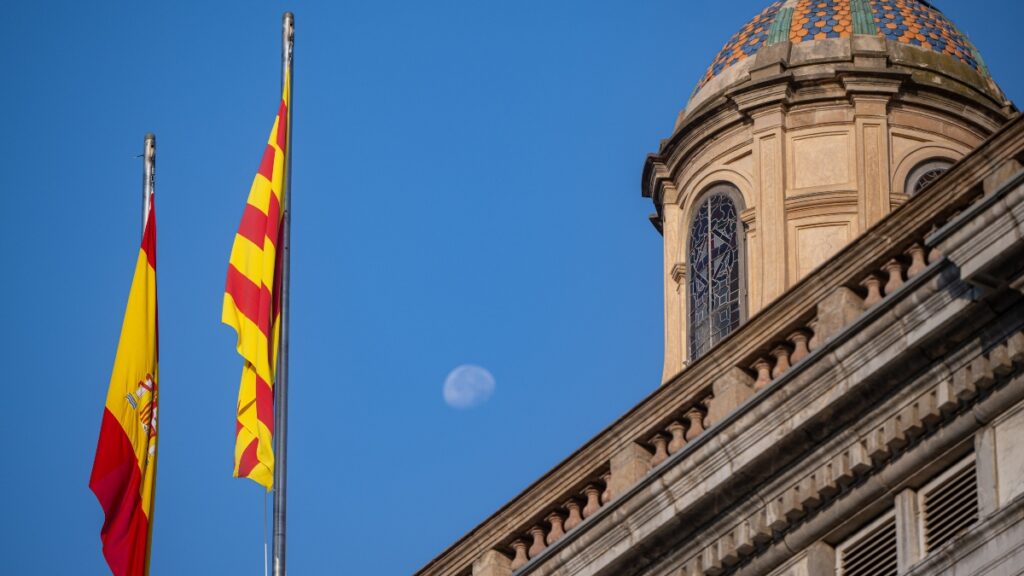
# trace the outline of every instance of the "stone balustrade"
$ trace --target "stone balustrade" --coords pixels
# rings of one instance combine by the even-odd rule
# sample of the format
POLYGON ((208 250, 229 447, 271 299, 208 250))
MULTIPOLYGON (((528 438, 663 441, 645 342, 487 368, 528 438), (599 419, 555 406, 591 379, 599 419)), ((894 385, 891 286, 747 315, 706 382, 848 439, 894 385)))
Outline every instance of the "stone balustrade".
POLYGON ((653 454, 649 457, 648 469, 653 469, 667 460, 700 435, 706 428, 707 415, 714 398, 711 394, 707 394, 695 403, 672 418, 668 424, 652 433, 645 443, 653 450, 653 454))
POLYGON ((517 530, 510 538, 510 542, 504 550, 511 559, 508 566, 509 570, 517 570, 542 553, 548 546, 552 545, 600 510, 610 499, 609 487, 610 473, 603 470, 592 475, 592 479, 578 492, 563 496, 559 504, 552 506, 542 515, 543 519, 517 530))

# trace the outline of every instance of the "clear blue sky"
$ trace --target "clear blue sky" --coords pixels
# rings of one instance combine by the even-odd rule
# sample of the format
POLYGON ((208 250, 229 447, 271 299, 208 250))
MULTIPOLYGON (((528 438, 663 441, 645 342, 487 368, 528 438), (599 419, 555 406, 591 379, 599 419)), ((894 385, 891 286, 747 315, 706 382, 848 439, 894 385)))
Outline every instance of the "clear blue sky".
MULTIPOLYGON (((142 136, 157 133, 161 368, 160 454, 152 574, 262 574, 263 495, 255 483, 231 478, 234 410, 241 364, 231 330, 218 322, 228 253, 278 103, 280 14, 291 9, 297 18, 294 124, 294 221, 289 566, 293 574, 407 574, 413 572, 655 388, 661 372, 661 239, 646 219, 653 206, 638 191, 643 157, 669 135, 676 115, 718 47, 768 0, 612 2, 334 2, 6 3, 0 153, 3 331, 4 418, 0 418, 3 564, 7 574, 105 574, 100 545, 101 509, 87 487, 105 394, 139 242, 142 136), (446 406, 440 390, 449 371, 465 362, 485 366, 498 383, 489 402, 468 411, 446 406)), ((945 1, 936 3, 973 38, 1010 98, 1024 99, 1020 29, 1024 8, 1017 0, 945 1)))

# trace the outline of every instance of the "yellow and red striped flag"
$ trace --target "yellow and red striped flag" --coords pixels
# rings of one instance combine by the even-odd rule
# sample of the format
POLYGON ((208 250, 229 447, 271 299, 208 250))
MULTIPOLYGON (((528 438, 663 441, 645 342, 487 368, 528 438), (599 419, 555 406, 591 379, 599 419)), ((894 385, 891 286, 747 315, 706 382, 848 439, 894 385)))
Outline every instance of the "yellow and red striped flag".
POLYGON ((274 431, 274 388, 280 331, 281 289, 281 269, 278 248, 281 238, 285 189, 286 157, 289 117, 290 70, 286 68, 281 103, 258 172, 254 180, 230 256, 221 320, 237 331, 237 350, 244 360, 237 410, 234 476, 252 479, 270 490, 273 484, 274 456, 272 442, 274 431))
POLYGON ((105 405, 97 449, 89 485, 104 509, 105 519, 101 532, 104 556, 114 576, 139 576, 148 574, 156 468, 158 394, 158 332, 156 278, 156 233, 155 210, 151 199, 131 287, 105 405))

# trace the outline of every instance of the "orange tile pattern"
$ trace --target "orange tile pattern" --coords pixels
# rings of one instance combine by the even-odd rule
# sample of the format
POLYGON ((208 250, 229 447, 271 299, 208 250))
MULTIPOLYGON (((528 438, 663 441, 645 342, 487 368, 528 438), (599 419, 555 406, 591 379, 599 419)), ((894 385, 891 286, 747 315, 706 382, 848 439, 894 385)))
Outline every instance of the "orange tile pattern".
POLYGON ((770 28, 784 2, 780 0, 771 4, 751 20, 730 39, 718 54, 715 59, 698 85, 698 89, 715 76, 725 69, 754 54, 764 45, 770 28))
POLYGON ((949 55, 978 70, 982 68, 971 43, 942 13, 926 4, 915 0, 870 0, 875 22, 881 33, 888 39, 949 55))
POLYGON ((790 41, 794 43, 831 38, 845 38, 851 36, 853 32, 853 23, 850 4, 850 0, 800 0, 795 7, 790 30, 790 41))

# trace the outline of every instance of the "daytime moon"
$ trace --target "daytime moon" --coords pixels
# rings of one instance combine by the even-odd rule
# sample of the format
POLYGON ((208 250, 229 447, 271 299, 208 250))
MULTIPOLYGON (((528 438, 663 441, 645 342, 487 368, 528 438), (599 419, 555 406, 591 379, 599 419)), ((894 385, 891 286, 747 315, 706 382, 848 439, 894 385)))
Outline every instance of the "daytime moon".
POLYGON ((443 388, 443 396, 446 403, 453 408, 466 409, 480 405, 487 401, 493 393, 496 385, 494 377, 488 370, 479 366, 466 364, 454 368, 446 377, 443 388))

